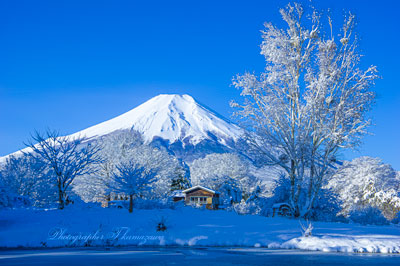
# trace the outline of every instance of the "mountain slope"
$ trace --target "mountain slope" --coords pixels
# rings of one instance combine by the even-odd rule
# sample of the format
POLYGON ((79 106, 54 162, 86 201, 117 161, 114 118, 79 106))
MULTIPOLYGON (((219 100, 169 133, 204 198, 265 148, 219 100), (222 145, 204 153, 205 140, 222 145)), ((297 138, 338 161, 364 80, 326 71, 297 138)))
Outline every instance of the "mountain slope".
MULTIPOLYGON (((164 146, 179 157, 184 158, 188 156, 191 158, 201 157, 205 153, 228 151, 240 137, 242 131, 239 127, 223 118, 207 108, 199 104, 190 95, 161 94, 149 100, 135 108, 119 116, 70 135, 72 137, 85 137, 91 140, 107 135, 119 130, 128 130, 133 129, 143 134, 144 140, 148 143, 164 146)), ((0 158, 0 162, 5 162, 6 158, 11 155, 21 155, 21 150, 0 158)), ((30 148, 25 148, 23 151, 29 152, 30 148)))
POLYGON ((117 130, 132 129, 139 131, 144 137, 147 142, 151 142, 154 138, 158 137, 173 143, 179 141, 188 144, 196 145, 203 140, 208 140, 215 139, 221 144, 226 145, 228 140, 236 141, 239 137, 241 133, 240 128, 220 117, 210 110, 200 105, 190 95, 173 95, 161 94, 151 99, 137 107, 117 117, 73 134, 72 136, 80 135, 89 138, 94 138, 111 133, 117 130))

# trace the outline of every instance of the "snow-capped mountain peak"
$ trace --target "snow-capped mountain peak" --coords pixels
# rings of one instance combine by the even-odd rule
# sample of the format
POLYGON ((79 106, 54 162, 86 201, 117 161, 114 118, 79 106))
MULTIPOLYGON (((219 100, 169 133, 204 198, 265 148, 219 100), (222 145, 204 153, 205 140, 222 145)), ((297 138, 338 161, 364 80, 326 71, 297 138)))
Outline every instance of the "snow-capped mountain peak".
POLYGON ((179 141, 195 145, 205 139, 215 138, 220 144, 226 144, 227 139, 235 141, 239 138, 241 132, 240 128, 224 119, 205 107, 199 104, 190 95, 165 94, 161 94, 149 100, 135 108, 117 117, 73 134, 72 136, 78 135, 93 138, 111 133, 117 130, 132 129, 136 130, 142 133, 147 142, 151 142, 155 137, 159 137, 172 143, 179 141))

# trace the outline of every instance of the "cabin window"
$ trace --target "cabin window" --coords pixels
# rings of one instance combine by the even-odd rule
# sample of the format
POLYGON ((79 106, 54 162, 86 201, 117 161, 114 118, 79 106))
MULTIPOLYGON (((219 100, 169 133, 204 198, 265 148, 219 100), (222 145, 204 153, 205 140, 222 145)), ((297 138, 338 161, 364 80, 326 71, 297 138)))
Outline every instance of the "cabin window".
POLYGON ((194 197, 190 197, 190 203, 197 204, 206 204, 207 201, 207 197, 203 197, 193 196, 194 197))

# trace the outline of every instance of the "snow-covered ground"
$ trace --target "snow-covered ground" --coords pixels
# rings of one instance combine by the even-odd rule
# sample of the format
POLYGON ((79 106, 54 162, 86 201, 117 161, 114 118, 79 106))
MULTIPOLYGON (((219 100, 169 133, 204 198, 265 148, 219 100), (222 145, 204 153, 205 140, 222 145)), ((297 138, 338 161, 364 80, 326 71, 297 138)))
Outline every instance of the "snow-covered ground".
POLYGON ((73 207, 62 210, 0 210, 0 247, 49 247, 80 246, 122 246, 127 245, 150 246, 237 246, 300 249, 325 251, 356 252, 400 253, 400 227, 395 225, 387 226, 365 226, 353 224, 315 222, 312 236, 303 237, 301 233, 301 227, 298 220, 247 215, 239 215, 233 212, 196 209, 189 207, 181 207, 174 209, 157 209, 149 210, 137 209, 131 214, 124 209, 82 208, 73 207), (163 220, 168 230, 161 232, 156 232, 157 224, 163 220))
POLYGON ((102 247, 84 248, 31 249, 24 249, 0 250, 0 265, 36 265, 40 266, 49 265, 51 266, 72 265, 76 266, 81 265, 103 265, 107 266, 112 265, 163 265, 220 266, 275 265, 283 266, 338 265, 342 265, 360 266, 373 265, 398 266, 400 263, 400 254, 383 254, 343 253, 333 252, 327 253, 312 251, 308 251, 256 248, 220 247, 126 247, 106 248, 102 247))

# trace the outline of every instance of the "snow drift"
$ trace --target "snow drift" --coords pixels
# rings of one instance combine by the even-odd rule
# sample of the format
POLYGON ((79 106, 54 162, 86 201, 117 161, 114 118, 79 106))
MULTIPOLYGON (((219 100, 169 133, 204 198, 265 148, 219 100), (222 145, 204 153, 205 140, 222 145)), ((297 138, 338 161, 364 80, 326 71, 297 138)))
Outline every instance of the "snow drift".
POLYGON ((317 222, 313 223, 314 229, 311 236, 306 237, 302 236, 301 227, 298 220, 281 218, 271 218, 254 215, 239 215, 234 212, 205 210, 188 207, 177 207, 173 209, 134 209, 133 213, 128 213, 127 209, 95 208, 81 208, 77 206, 68 208, 62 211, 56 210, 30 210, 24 209, 0 210, 0 247, 4 248, 27 247, 69 247, 94 246, 235 246, 281 248, 343 252, 384 253, 400 253, 400 228, 394 225, 386 226, 365 226, 354 224, 317 222), (166 231, 157 231, 157 225, 160 221, 166 225, 166 231))

